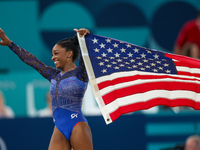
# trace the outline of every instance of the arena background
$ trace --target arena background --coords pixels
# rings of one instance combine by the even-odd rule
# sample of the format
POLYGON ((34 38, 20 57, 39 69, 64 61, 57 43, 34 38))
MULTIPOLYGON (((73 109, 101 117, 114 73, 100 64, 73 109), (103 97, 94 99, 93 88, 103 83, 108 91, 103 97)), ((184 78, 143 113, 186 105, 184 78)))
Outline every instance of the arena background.
MULTIPOLYGON (((32 53, 47 65, 54 66, 51 60, 51 52, 52 48, 57 41, 64 38, 73 36, 75 33, 72 29, 83 27, 89 29, 91 33, 114 38, 142 46, 158 50, 172 53, 173 45, 181 26, 187 21, 196 17, 200 4, 200 0, 139 0, 94 0, 64 0, 0 0, 0 27, 6 32, 7 36, 17 44, 32 53)), ((0 150, 11 150, 15 149, 24 150, 47 149, 54 125, 51 118, 38 118, 35 113, 46 106, 45 99, 45 95, 49 88, 50 84, 33 69, 25 64, 7 47, 0 47, 1 56, 0 63, 0 90, 4 93, 6 100, 6 104, 12 108, 15 114, 15 119, 0 119, 0 150)), ((155 114, 142 111, 122 116, 110 125, 106 125, 92 94, 90 85, 84 98, 84 107, 83 111, 89 122, 93 133, 94 145, 94 150, 119 150, 123 149, 130 150, 158 150, 183 144, 187 136, 200 133, 199 128, 200 124, 199 119, 200 115, 199 111, 194 111, 184 112, 176 114, 170 111, 160 111, 155 114)))

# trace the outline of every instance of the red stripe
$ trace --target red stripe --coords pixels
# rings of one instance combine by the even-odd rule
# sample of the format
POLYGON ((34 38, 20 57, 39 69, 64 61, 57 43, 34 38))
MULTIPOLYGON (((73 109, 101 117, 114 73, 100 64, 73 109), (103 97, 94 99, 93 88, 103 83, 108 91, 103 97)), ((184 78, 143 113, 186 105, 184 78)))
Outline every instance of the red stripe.
MULTIPOLYGON (((159 75, 133 75, 135 76, 121 77, 116 79, 110 80, 105 81, 98 84, 99 90, 100 90, 108 86, 116 85, 116 84, 132 81, 142 79, 163 79, 167 78, 176 79, 186 80, 189 81, 187 80, 196 81, 200 81, 200 80, 194 79, 189 79, 178 77, 174 77, 167 75, 157 76, 159 75)), ((181 72, 179 73, 183 75, 187 75, 189 74, 183 73, 185 72, 181 72)))
POLYGON ((161 98, 155 98, 157 99, 150 100, 146 102, 141 102, 125 106, 123 106, 119 108, 115 111, 110 114, 110 116, 113 122, 115 120, 123 114, 124 114, 140 110, 148 109, 154 106, 161 105, 165 105, 170 107, 181 106, 188 106, 193 108, 197 110, 200 110, 200 102, 196 102, 192 100, 188 99, 178 99, 172 100, 161 98))
MULTIPOLYGON (((147 83, 136 85, 131 86, 119 89, 117 89, 103 96, 102 97, 104 101, 105 105, 106 105, 114 101, 118 98, 120 98, 135 94, 140 93, 142 93, 153 90, 162 90, 162 89, 171 91, 176 90, 195 91, 193 92, 200 93, 200 85, 195 84, 197 83, 192 83, 174 82, 150 82, 152 83, 147 83)), ((134 100, 133 101, 134 103, 134 100)))

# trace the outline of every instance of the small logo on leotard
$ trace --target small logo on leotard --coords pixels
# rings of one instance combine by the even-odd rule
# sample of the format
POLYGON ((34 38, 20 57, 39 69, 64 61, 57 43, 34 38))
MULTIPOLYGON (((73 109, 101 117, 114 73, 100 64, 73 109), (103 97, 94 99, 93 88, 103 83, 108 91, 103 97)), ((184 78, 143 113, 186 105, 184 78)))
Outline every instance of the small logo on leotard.
POLYGON ((78 115, 79 114, 74 113, 72 114, 71 115, 71 119, 75 118, 76 117, 77 119, 78 115))

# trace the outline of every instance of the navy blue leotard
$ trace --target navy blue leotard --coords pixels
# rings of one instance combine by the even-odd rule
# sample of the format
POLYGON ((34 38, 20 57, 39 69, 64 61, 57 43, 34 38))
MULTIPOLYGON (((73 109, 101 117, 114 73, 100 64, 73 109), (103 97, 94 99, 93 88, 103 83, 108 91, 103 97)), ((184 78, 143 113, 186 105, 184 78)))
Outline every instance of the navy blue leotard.
POLYGON ((50 91, 52 105, 53 117, 54 122, 56 126, 65 136, 69 141, 73 129, 76 124, 83 121, 88 123, 86 119, 83 115, 81 110, 82 102, 83 97, 87 87, 88 82, 88 78, 85 67, 82 57, 81 52, 79 55, 79 63, 78 67, 73 70, 67 72, 61 75, 61 71, 53 67, 47 66, 27 51, 18 46, 12 42, 9 46, 9 47, 13 52, 17 54, 20 59, 27 64, 31 66, 39 72, 43 77, 47 79, 51 82, 50 91))

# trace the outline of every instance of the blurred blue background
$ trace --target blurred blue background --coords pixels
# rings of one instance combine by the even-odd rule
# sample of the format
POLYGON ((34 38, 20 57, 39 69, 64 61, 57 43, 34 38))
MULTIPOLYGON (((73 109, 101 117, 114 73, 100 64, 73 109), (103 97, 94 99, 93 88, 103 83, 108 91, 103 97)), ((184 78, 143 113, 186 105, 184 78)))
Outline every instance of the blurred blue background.
MULTIPOLYGON (((174 43, 181 27, 187 21, 196 18, 197 11, 200 7, 200 0, 156 0, 152 1, 142 0, 85 0, 31 0, 27 1, 21 0, 0 0, 0 27, 4 30, 8 37, 18 45, 32 53, 47 65, 54 66, 51 60, 51 50, 55 43, 61 39, 75 35, 74 28, 85 28, 90 29, 91 33, 109 37, 128 42, 141 46, 172 53, 174 43)), ((152 115, 140 112, 122 116, 115 122, 110 125, 106 126, 91 92, 91 88, 89 86, 84 101, 84 108, 83 112, 87 116, 93 132, 94 144, 95 150, 119 149, 156 150, 167 147, 173 146, 179 143, 184 143, 185 138, 190 135, 198 133, 200 112, 196 111, 192 111, 175 114, 172 112, 159 112, 152 115)), ((1 55, 0 64, 0 90, 3 91, 6 100, 6 104, 12 108, 15 114, 16 119, 9 120, 5 119, 0 120, 0 137, 6 144, 8 149, 19 149, 11 146, 15 139, 20 140, 20 134, 25 128, 26 135, 30 141, 28 142, 27 149, 47 149, 48 144, 53 128, 53 123, 51 118, 39 119, 41 118, 35 118, 38 110, 46 107, 45 95, 48 90, 50 85, 48 81, 44 79, 33 69, 25 64, 7 47, 0 47, 1 55), (44 131, 40 127, 45 130, 48 134, 40 134, 44 131), (35 130, 28 132, 30 128, 35 130), (33 143, 37 147, 31 147, 33 143), (13 128, 12 132, 9 130, 13 128), (45 141, 40 143, 43 139, 45 141), (25 124, 30 121, 31 123, 25 124)))

